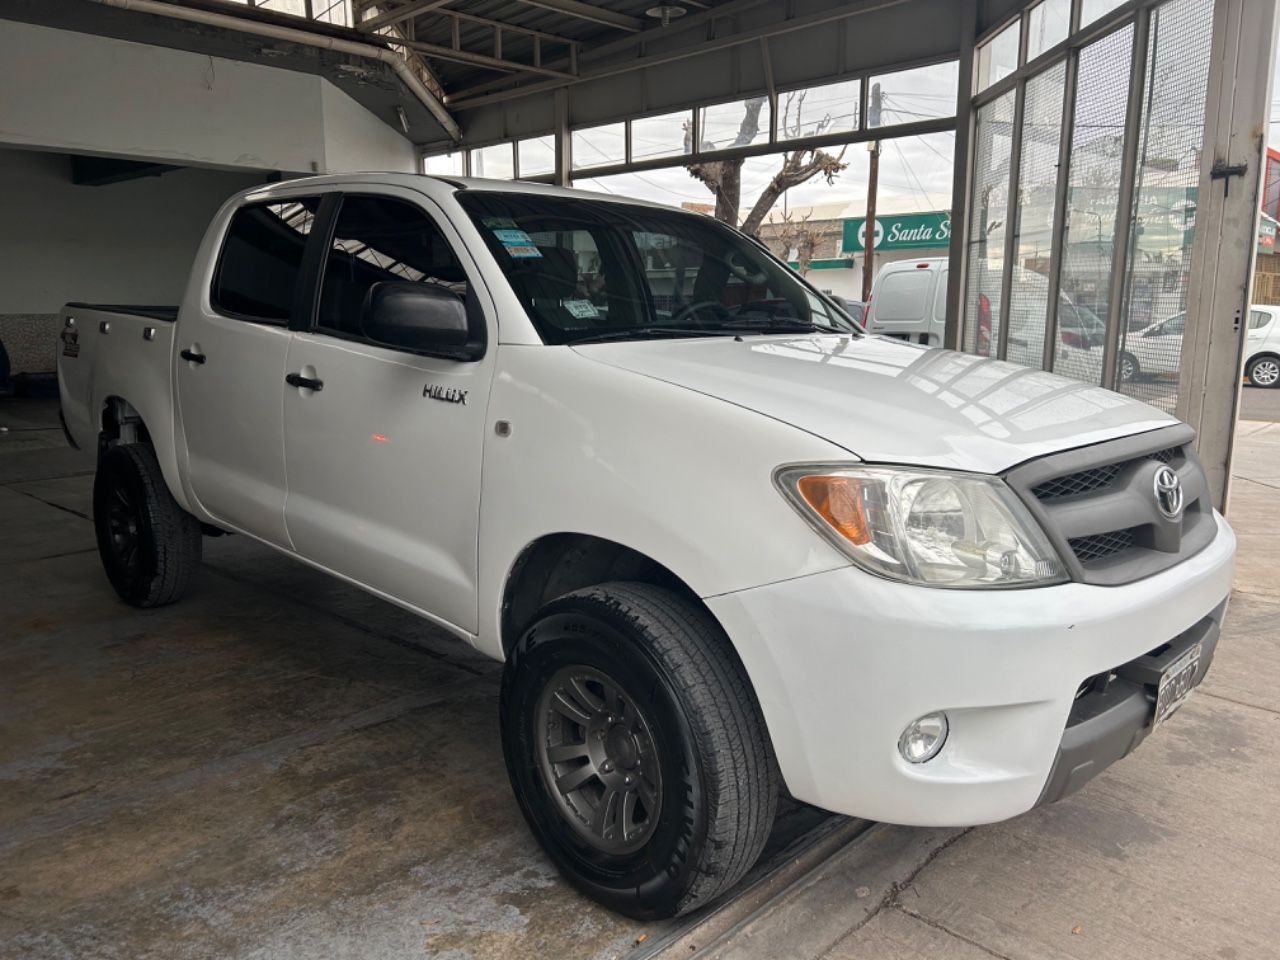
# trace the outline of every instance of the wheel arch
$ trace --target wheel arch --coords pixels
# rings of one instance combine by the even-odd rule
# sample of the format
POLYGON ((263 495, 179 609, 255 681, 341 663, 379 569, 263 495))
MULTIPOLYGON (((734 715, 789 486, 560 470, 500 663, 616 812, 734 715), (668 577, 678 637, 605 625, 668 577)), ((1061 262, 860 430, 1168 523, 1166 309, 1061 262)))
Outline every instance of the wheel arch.
POLYGON ((142 409, 123 395, 109 392, 96 404, 97 448, 96 454, 99 459, 108 447, 117 443, 145 443, 153 449, 170 493, 184 510, 192 511, 183 486, 171 434, 172 420, 166 417, 164 410, 151 409, 152 416, 146 415, 142 409))
POLYGON ((541 535, 521 550, 507 572, 501 595, 500 629, 503 653, 508 653, 538 610, 555 598, 578 589, 619 580, 649 583, 667 588, 706 609, 706 605, 686 581, 665 565, 642 552, 610 539, 576 532, 559 532, 541 535))

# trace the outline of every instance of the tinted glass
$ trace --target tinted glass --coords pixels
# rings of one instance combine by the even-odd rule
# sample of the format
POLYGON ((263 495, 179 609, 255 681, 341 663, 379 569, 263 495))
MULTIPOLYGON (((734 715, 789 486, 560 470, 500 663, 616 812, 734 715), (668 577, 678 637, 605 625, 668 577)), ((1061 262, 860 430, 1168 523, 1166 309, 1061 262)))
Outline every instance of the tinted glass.
POLYGON ((218 262, 211 297, 214 307, 224 313, 246 319, 281 323, 288 322, 294 300, 307 236, 314 220, 318 198, 303 198, 280 203, 260 204, 243 207, 233 215, 218 262))
POLYGON ((457 197, 477 225, 512 288, 546 343, 566 343, 592 339, 637 339, 648 336, 704 336, 820 330, 854 331, 826 299, 747 237, 702 215, 584 199, 466 191, 457 197))
POLYGON ((1249 329, 1254 330, 1261 329, 1267 326, 1270 321, 1270 314, 1256 309, 1251 311, 1248 325, 1249 329))
POLYGON ((422 210, 406 202, 374 196, 347 196, 342 202, 324 270, 317 323, 322 330, 360 337, 364 308, 371 287, 378 283, 409 281, 442 285, 465 298, 467 293, 466 276, 453 251, 433 221, 422 210))

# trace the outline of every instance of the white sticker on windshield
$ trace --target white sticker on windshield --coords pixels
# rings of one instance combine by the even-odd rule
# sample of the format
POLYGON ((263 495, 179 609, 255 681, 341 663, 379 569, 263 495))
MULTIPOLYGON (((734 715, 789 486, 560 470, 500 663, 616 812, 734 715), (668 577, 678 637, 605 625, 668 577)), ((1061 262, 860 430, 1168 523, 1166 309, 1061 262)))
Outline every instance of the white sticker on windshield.
POLYGON ((562 305, 575 319, 594 319, 600 316, 594 304, 587 300, 565 300, 562 305))
POLYGON ((494 234, 511 258, 541 258, 542 254, 538 250, 532 239, 525 231, 518 229, 491 229, 494 234))
POLYGON ((494 234, 500 242, 507 246, 527 246, 533 244, 532 240, 527 233, 522 230, 516 229, 493 229, 494 234))

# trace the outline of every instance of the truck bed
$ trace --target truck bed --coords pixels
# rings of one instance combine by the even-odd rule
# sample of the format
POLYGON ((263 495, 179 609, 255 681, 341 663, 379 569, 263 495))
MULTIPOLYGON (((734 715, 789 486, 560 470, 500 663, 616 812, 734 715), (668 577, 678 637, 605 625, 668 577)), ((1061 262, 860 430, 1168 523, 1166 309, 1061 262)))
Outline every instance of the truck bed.
POLYGON ((71 302, 65 305, 67 310, 90 310, 116 314, 130 314, 168 323, 176 322, 179 308, 175 305, 136 305, 98 304, 79 302, 71 302))

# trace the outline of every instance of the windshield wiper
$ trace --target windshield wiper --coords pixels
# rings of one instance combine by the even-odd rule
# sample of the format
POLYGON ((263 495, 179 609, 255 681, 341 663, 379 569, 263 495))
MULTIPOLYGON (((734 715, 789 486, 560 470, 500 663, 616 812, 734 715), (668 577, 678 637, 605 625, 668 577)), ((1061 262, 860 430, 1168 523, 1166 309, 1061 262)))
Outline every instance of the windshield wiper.
POLYGON ((768 317, 755 321, 745 318, 729 319, 717 325, 716 329, 735 332, 746 332, 766 334, 784 332, 813 332, 842 334, 851 332, 834 325, 821 325, 810 321, 784 317, 768 317))
POLYGON ((719 332, 723 329, 719 327, 708 329, 681 327, 646 326, 606 330, 568 341, 569 345, 573 345, 634 339, 657 338, 691 338, 726 335, 734 331, 719 332))

